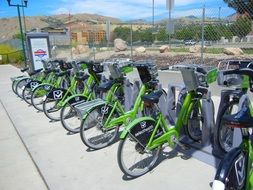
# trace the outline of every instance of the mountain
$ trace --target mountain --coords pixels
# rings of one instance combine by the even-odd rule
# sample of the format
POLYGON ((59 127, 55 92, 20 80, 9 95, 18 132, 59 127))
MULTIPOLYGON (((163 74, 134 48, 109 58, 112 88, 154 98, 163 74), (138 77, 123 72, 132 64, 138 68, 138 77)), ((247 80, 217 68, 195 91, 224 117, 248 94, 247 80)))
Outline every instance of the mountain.
MULTIPOLYGON (((83 13, 85 14, 79 14, 71 15, 65 14, 49 16, 39 16, 25 17, 26 26, 26 30, 28 31, 35 28, 41 28, 49 26, 60 27, 62 26, 70 20, 73 21, 79 21, 84 23, 93 24, 97 24, 104 23, 108 20, 109 20, 114 24, 119 23, 122 21, 116 18, 103 16, 95 14, 89 14, 83 13)), ((18 19, 17 17, 13 17, 11 18, 1 18, 0 21, 0 42, 2 42, 12 38, 15 34, 19 33, 19 28, 18 19)))

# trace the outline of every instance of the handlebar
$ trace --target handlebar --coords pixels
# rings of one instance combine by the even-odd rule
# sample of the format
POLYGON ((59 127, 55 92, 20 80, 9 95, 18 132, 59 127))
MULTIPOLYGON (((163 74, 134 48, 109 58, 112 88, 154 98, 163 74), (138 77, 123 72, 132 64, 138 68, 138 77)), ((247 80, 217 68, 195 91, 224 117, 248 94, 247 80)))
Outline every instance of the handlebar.
POLYGON ((252 81, 253 79, 253 69, 247 68, 243 68, 241 69, 237 69, 224 71, 223 74, 225 75, 236 74, 243 75, 247 75, 252 81))

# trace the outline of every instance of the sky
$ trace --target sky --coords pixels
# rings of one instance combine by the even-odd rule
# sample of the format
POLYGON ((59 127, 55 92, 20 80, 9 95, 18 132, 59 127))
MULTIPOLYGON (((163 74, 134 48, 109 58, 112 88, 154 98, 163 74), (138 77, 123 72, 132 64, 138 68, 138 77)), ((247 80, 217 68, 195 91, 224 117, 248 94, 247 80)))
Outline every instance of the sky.
MULTIPOLYGON (((152 0, 84 0, 28 0, 28 7, 24 9, 26 16, 47 16, 56 14, 69 13, 73 14, 78 13, 84 13, 99 14, 99 15, 115 17, 125 21, 129 20, 142 19, 150 20, 152 17, 152 0)), ((175 0, 173 8, 171 14, 173 19, 174 18, 192 15, 197 17, 201 17, 204 5, 206 9, 206 17, 219 17, 219 9, 220 11, 220 16, 225 17, 234 13, 235 11, 227 6, 222 0, 175 0)), ((154 0, 155 6, 155 20, 159 20, 168 17, 168 11, 166 8, 166 0, 154 0)), ((8 6, 7 0, 0 0, 0 18, 17 16, 17 8, 8 6)), ((16 4, 21 4, 21 0, 11 0, 11 3, 16 4)))

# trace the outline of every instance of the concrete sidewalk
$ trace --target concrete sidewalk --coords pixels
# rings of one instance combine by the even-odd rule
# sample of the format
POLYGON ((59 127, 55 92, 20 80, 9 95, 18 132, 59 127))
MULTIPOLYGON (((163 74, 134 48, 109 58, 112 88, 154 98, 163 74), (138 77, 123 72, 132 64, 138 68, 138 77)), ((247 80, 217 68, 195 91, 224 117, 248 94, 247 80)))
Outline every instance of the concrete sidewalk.
POLYGON ((186 159, 181 153, 173 152, 169 149, 165 149, 161 157, 162 162, 151 172, 139 178, 132 180, 127 180, 118 167, 116 155, 117 153, 118 143, 104 149, 97 151, 90 151, 83 145, 78 134, 74 135, 68 135, 59 122, 50 123, 43 113, 37 113, 33 107, 29 107, 26 103, 15 96, 11 89, 11 84, 10 77, 17 76, 21 74, 18 69, 10 65, 0 66, 0 121, 1 119, 0 134, 0 189, 40 189, 67 190, 71 189, 108 190, 129 189, 134 190, 141 189, 150 190, 155 188, 160 190, 167 189, 175 189, 202 190, 211 189, 209 185, 212 181, 215 173, 215 169, 209 165, 192 158, 186 159))

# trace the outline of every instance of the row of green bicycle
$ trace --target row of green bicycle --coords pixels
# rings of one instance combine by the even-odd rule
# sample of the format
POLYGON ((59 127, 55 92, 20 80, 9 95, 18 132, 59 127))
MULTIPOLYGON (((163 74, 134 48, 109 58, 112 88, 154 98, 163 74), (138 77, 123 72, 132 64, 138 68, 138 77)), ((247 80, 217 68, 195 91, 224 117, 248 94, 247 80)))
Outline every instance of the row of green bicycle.
MULTIPOLYGON (((203 132, 205 127, 213 117, 208 108, 214 109, 208 86, 218 78, 219 84, 227 86, 236 86, 229 95, 229 99, 224 105, 220 104, 220 110, 215 127, 216 131, 211 129, 210 138, 213 144, 218 142, 224 153, 230 151, 232 146, 228 139, 224 140, 226 128, 232 133, 231 127, 227 127, 226 117, 231 116, 235 105, 241 105, 241 96, 232 92, 241 91, 245 97, 252 81, 252 71, 248 66, 252 63, 248 61, 232 61, 226 66, 233 66, 232 70, 228 68, 231 73, 226 73, 226 71, 218 72, 217 68, 206 70, 206 68, 198 65, 176 65, 170 68, 181 71, 185 87, 180 90, 177 103, 173 102, 173 113, 166 110, 162 112, 161 105, 168 100, 166 92, 159 85, 157 68, 153 61, 134 61, 117 59, 101 63, 97 63, 90 61, 77 61, 67 62, 55 60, 44 62, 44 70, 31 73, 29 78, 24 76, 13 78, 13 91, 38 110, 43 111, 47 117, 54 121, 61 121, 63 127, 70 132, 75 133, 79 132, 83 143, 90 148, 95 149, 103 148, 115 142, 120 129, 122 129, 118 151, 118 163, 120 168, 127 176, 134 177, 141 176, 153 168, 163 147, 169 145, 170 147, 185 146, 181 141, 183 134, 193 141, 203 142, 203 132), (130 84, 125 75, 137 70, 141 83, 140 87, 136 82, 130 84), (108 77, 101 77, 105 67, 110 71, 108 77), (209 107, 204 106, 205 100, 209 103, 209 107)), ((214 185, 215 189, 224 182, 216 179, 214 185)), ((243 185, 244 190, 252 186, 243 185)))

